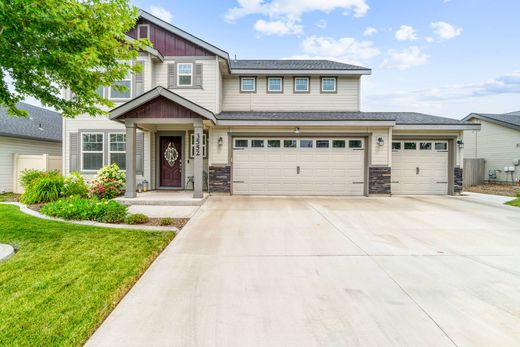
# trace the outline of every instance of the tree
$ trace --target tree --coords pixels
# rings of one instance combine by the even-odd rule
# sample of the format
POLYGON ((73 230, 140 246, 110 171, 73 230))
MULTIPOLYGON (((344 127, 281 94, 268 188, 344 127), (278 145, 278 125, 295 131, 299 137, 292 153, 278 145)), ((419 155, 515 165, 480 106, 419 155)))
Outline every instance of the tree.
MULTIPOLYGON (((28 96, 36 97, 42 104, 52 107, 66 117, 73 117, 80 114, 97 115, 107 113, 106 109, 113 106, 112 102, 98 95, 96 91, 100 86, 109 86, 115 81, 122 79, 130 73, 138 72, 140 65, 132 65, 131 61, 137 57, 139 51, 151 43, 147 40, 129 40, 125 34, 135 25, 138 15, 137 9, 125 0, 0 0, 0 105, 6 108, 9 114, 23 116, 28 113, 16 108, 16 103, 28 96), (62 91, 68 89, 75 96, 68 101, 63 95, 62 91), (9 80, 12 87, 8 88, 9 80)), ((121 90, 125 87, 115 87, 121 90)))

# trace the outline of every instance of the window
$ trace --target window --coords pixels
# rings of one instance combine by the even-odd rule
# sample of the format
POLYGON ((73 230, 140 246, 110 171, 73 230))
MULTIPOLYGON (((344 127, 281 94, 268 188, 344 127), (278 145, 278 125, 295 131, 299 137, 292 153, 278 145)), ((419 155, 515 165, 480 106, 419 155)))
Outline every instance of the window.
POLYGON ((309 84, 309 78, 307 77, 296 77, 294 80, 294 92, 299 93, 306 93, 310 91, 309 84))
POLYGON ((420 145, 420 150, 431 150, 432 148, 432 143, 428 142, 421 142, 420 145))
POLYGON ((439 143, 435 143, 435 150, 442 151, 446 151, 447 149, 447 144, 446 142, 443 142, 439 143))
POLYGON ((263 148, 264 146, 264 140, 252 140, 251 143, 251 147, 258 148, 263 148))
POLYGON ((346 146, 346 141, 344 140, 333 140, 332 143, 333 148, 345 148, 346 146))
POLYGON ((279 148, 281 144, 281 141, 279 140, 268 140, 267 143, 268 143, 268 147, 271 148, 279 148))
POLYGON ((241 81, 240 87, 240 91, 246 93, 251 92, 249 93, 256 92, 256 78, 254 77, 242 77, 240 81, 241 81))
POLYGON ((248 146, 248 140, 238 139, 236 140, 235 141, 235 147, 238 148, 247 148, 248 146))
POLYGON ((82 133, 81 140, 81 153, 82 171, 96 171, 102 167, 103 167, 103 145, 104 137, 103 133, 82 133))
POLYGON ((283 91, 283 79, 280 77, 268 77, 267 80, 267 92, 272 93, 282 93, 283 91))
POLYGON ((142 24, 138 25, 138 38, 141 39, 145 38, 149 39, 149 25, 147 24, 142 24))
POLYGON ((296 148, 297 146, 297 141, 295 140, 284 140, 284 147, 287 148, 296 148))
POLYGON ((362 148, 362 141, 360 140, 349 140, 349 148, 358 148, 358 149, 362 148))
MULTIPOLYGON (((195 135, 196 134, 192 133, 190 135, 190 158, 194 158, 195 150, 195 135)), ((203 158, 207 158, 207 134, 205 133, 203 133, 202 138, 202 152, 203 158)))
POLYGON ((414 142, 405 142, 404 145, 404 149, 407 150, 416 150, 417 146, 415 145, 418 145, 414 142))
POLYGON ((300 140, 300 148, 312 148, 313 146, 313 141, 311 140, 300 140))
POLYGON ((399 142, 393 142, 392 145, 392 150, 399 151, 397 150, 401 150, 401 143, 399 142))
POLYGON ((102 85, 100 86, 96 89, 96 92, 99 96, 104 97, 104 88, 102 85))
POLYGON ((119 81, 115 81, 111 87, 110 88, 110 98, 113 99, 119 100, 130 99, 132 94, 132 77, 130 73, 128 73, 128 75, 123 79, 119 81), (118 89, 114 88, 114 86, 118 86, 119 88, 118 89))
POLYGON ((177 85, 180 86, 192 86, 193 68, 193 64, 191 63, 179 63, 177 66, 177 85))
POLYGON ((329 148, 330 143, 329 140, 316 140, 316 148, 329 148))
POLYGON ((336 92, 336 78, 334 77, 325 77, 321 79, 321 92, 326 93, 332 93, 336 92))
POLYGON ((114 163, 118 165, 120 169, 125 170, 126 168, 126 134, 120 133, 110 133, 109 136, 109 156, 110 164, 114 163))

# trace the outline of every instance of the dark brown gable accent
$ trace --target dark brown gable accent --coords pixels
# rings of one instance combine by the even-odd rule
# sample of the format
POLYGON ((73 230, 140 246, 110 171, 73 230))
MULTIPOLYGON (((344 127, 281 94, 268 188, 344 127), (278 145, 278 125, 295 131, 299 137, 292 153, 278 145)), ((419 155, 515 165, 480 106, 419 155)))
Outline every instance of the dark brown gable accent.
POLYGON ((137 38, 137 25, 142 24, 148 24, 150 28, 149 38, 153 45, 153 47, 161 52, 163 56, 214 56, 214 54, 199 46, 187 40, 165 30, 150 22, 143 19, 140 19, 135 27, 127 35, 135 39, 137 38))
POLYGON ((119 117, 120 119, 131 118, 203 118, 203 117, 192 111, 162 96, 160 96, 136 108, 119 117))

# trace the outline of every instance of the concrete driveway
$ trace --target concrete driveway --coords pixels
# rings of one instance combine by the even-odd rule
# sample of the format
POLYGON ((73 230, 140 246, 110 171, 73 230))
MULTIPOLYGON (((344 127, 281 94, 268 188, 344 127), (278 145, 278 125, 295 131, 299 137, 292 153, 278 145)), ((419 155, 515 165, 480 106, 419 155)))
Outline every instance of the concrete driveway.
POLYGON ((197 213, 183 231, 150 268, 88 342, 89 346, 366 346, 406 345, 411 346, 518 346, 520 339, 520 209, 462 198, 446 197, 319 198, 212 197, 197 213))

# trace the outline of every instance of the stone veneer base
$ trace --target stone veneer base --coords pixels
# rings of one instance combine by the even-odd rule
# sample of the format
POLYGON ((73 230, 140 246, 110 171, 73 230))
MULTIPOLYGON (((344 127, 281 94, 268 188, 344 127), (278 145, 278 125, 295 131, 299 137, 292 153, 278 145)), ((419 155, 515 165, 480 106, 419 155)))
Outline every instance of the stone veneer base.
POLYGON ((227 165, 215 165, 209 167, 209 193, 231 193, 231 166, 227 165))
POLYGON ((380 194, 391 195, 391 168, 386 166, 382 166, 380 167, 369 167, 369 181, 368 190, 369 194, 380 194))

